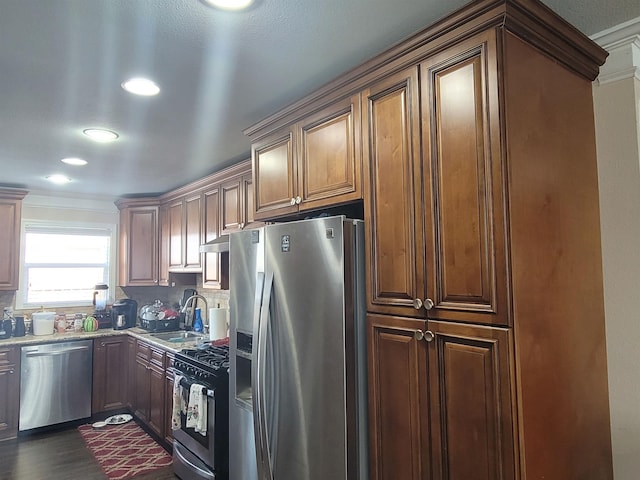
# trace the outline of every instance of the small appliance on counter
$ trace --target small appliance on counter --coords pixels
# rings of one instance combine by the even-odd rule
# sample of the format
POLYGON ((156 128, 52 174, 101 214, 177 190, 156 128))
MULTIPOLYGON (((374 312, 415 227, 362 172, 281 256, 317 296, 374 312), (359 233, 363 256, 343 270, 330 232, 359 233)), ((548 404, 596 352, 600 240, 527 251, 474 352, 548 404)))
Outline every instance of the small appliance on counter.
POLYGON ((117 330, 129 328, 136 326, 137 310, 137 301, 130 299, 117 300, 112 306, 111 311, 111 325, 113 329, 117 330))
POLYGON ((108 290, 108 285, 104 284, 98 284, 94 286, 93 299, 94 311, 92 315, 97 321, 99 329, 110 328, 112 327, 112 317, 111 312, 107 310, 108 290))
POLYGON ((158 299, 153 304, 143 306, 140 310, 140 316, 139 314, 141 328, 151 332, 155 332, 176 331, 180 329, 179 322, 179 313, 171 308, 165 306, 158 299))

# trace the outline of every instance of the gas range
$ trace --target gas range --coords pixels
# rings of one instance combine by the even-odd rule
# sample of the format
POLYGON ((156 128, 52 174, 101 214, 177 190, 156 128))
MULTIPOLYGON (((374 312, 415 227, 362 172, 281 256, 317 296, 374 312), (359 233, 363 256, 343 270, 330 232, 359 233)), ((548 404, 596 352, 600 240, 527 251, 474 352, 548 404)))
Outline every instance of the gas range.
POLYGON ((228 345, 220 345, 216 346, 210 345, 205 348, 191 349, 184 349, 176 353, 174 363, 174 368, 183 374, 189 376, 198 382, 211 388, 217 386, 222 386, 228 383, 229 355, 229 350, 228 345))

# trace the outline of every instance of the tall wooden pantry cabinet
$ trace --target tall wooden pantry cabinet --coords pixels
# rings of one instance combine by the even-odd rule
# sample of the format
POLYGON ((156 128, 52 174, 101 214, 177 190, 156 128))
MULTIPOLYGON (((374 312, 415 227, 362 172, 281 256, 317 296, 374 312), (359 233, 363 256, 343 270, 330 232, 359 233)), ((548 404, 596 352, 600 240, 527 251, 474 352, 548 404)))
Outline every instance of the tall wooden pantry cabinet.
POLYGON ((398 65, 365 87, 363 98, 366 245, 369 269, 367 283, 371 479, 495 480, 499 479, 604 480, 612 478, 598 195, 591 84, 607 54, 536 0, 486 1, 474 2, 406 41, 405 45, 380 56, 398 65))

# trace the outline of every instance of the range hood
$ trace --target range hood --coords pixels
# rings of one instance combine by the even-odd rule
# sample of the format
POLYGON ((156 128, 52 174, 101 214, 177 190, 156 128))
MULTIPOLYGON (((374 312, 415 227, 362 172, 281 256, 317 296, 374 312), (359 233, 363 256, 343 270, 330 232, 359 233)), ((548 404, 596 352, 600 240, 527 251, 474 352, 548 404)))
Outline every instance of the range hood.
POLYGON ((229 235, 222 235, 215 239, 205 243, 200 246, 200 253, 210 253, 229 252, 229 235))

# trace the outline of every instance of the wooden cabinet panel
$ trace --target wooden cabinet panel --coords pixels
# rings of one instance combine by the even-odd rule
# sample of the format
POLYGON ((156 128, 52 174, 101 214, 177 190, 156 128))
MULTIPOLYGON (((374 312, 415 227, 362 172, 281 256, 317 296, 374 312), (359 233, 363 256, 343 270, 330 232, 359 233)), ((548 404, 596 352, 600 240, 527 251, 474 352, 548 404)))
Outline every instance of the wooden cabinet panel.
POLYGON ((184 263, 185 269, 200 271, 201 267, 201 259, 200 246, 202 242, 201 225, 201 197, 199 193, 197 195, 185 198, 185 244, 184 263))
POLYGON ((127 348, 126 355, 127 361, 126 372, 127 386, 126 390, 127 394, 127 405, 133 413, 136 409, 136 344, 136 340, 132 337, 127 337, 127 348))
POLYGON ((241 228, 243 222, 242 217, 242 198, 240 190, 241 186, 240 178, 225 184, 220 187, 221 203, 220 211, 221 219, 221 233, 223 234, 238 230, 241 228))
POLYGON ((127 388, 128 384, 127 372, 128 362, 128 345, 127 336, 118 336, 94 339, 93 358, 93 380, 92 403, 92 414, 118 409, 125 408, 127 404, 128 396, 127 388))
POLYGON ((170 254, 169 250, 170 246, 170 237, 169 214, 169 205, 160 205, 159 212, 160 231, 159 236, 159 274, 158 283, 162 286, 169 286, 169 260, 170 254))
POLYGON ((279 131, 252 145, 252 164, 256 204, 255 219, 264 220, 280 215, 295 213, 298 209, 297 205, 291 204, 291 200, 296 196, 297 180, 297 172, 294 154, 293 132, 290 128, 283 131, 279 131))
POLYGON ((448 322, 428 321, 428 328, 436 337, 429 343, 429 372, 431 399, 431 423, 434 478, 444 478, 452 480, 466 480, 470 478, 482 480, 516 479, 514 417, 512 397, 511 338, 507 329, 459 324, 448 322))
POLYGON ((149 381, 150 389, 149 393, 150 397, 148 419, 148 425, 160 438, 164 438, 165 426, 165 375, 164 368, 151 364, 149 371, 149 381))
MULTIPOLYGON (((204 242, 208 242, 217 238, 219 234, 219 188, 214 188, 203 193, 203 226, 204 242)), ((203 287, 220 288, 221 282, 220 253, 205 253, 203 256, 203 287)))
POLYGON ((165 351, 137 340, 135 359, 135 415, 162 439, 165 431, 165 351))
POLYGON ((182 242, 183 238, 183 205, 181 200, 168 206, 168 215, 169 249, 168 266, 170 271, 175 268, 180 269, 183 267, 183 246, 182 242))
POLYGON ((27 192, 22 190, 0 189, 0 290, 17 290, 19 286, 20 227, 22 199, 27 192))
POLYGON ((366 248, 370 266, 367 278, 367 296, 368 310, 374 312, 424 317, 424 310, 419 311, 414 308, 414 300, 425 298, 422 220, 422 209, 420 177, 413 172, 420 172, 420 133, 418 68, 411 68, 376 84, 364 92, 367 127, 365 131, 365 158, 369 158, 365 196, 365 220, 368 230, 366 248))
POLYGON ((173 445, 173 432, 171 418, 172 418, 173 398, 173 394, 174 378, 175 372, 173 368, 174 355, 170 352, 166 352, 165 386, 164 387, 165 396, 164 433, 164 438, 166 445, 171 446, 173 445))
POLYGON ((300 210, 318 208, 362 198, 361 181, 362 168, 360 95, 354 95, 306 118, 298 125, 299 145, 298 158, 297 195, 301 196, 300 210), (334 197, 339 197, 338 203, 334 197))
POLYGON ((506 325, 509 321, 506 286, 502 161, 500 150, 500 125, 497 113, 498 90, 495 75, 489 73, 497 69, 494 32, 486 32, 423 62, 421 69, 424 169, 424 197, 427 202, 426 210, 428 295, 435 305, 429 314, 431 318, 506 325))
POLYGON ((139 356, 136 356, 135 361, 135 372, 134 376, 135 380, 135 415, 146 424, 149 420, 150 390, 150 379, 148 362, 139 356))
POLYGON ((242 178, 242 187, 241 191, 243 195, 243 222, 245 223, 244 228, 256 226, 255 213, 255 201, 252 177, 248 175, 242 178))
POLYGON ((425 329, 425 321, 375 315, 368 315, 369 389, 370 479, 375 480, 417 479, 427 480, 430 473, 428 439, 427 354, 425 342, 415 338, 415 332, 425 329))
POLYGON ((0 441, 17 437, 19 422, 19 403, 20 381, 20 351, 18 347, 0 347, 0 441))
POLYGON ((158 267, 159 251, 159 205, 129 207, 119 204, 120 212, 121 241, 120 260, 120 286, 152 286, 157 285, 159 271, 158 267))

